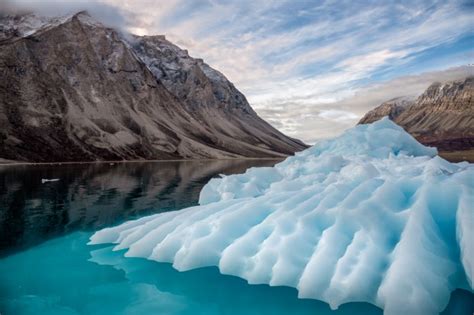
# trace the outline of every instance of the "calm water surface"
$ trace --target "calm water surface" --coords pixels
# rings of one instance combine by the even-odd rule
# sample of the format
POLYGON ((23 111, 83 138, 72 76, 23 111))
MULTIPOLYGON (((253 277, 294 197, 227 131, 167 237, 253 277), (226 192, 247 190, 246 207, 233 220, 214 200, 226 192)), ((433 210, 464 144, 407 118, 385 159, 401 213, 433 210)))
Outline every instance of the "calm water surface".
MULTIPOLYGON (((223 174, 239 173, 252 166, 272 166, 277 160, 236 160, 230 161, 203 161, 74 165, 50 166, 0 166, 0 315, 43 314, 180 314, 184 315, 199 314, 295 314, 381 314, 382 310, 365 303, 350 303, 342 306, 336 311, 331 311, 328 305, 319 301, 297 299, 296 290, 284 287, 271 287, 264 285, 249 285, 243 280, 235 277, 220 275, 216 268, 203 268, 186 272, 178 272, 169 265, 136 258, 124 258, 121 251, 113 252, 111 246, 87 246, 88 239, 95 230, 154 213, 179 209, 197 204, 200 190, 210 178, 223 174), (41 183, 46 178, 58 178, 56 182, 41 183)), ((444 314, 473 314, 473 295, 465 291, 457 290, 444 314)))

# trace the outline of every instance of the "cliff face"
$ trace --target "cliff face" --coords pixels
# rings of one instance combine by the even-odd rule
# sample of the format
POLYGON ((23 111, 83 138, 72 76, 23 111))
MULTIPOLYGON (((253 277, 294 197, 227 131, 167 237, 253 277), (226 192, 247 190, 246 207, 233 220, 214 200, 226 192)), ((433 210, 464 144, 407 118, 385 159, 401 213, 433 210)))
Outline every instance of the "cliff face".
POLYGON ((130 41, 131 46, 140 58, 167 89, 183 103, 185 111, 195 119, 210 132, 209 138, 213 146, 234 152, 242 152, 246 155, 251 155, 254 150, 268 151, 277 146, 280 153, 289 154, 304 148, 300 141, 286 137, 259 117, 249 105, 244 95, 238 91, 232 83, 226 79, 224 75, 209 66, 200 59, 196 59, 189 56, 186 50, 181 49, 165 39, 164 36, 133 37, 130 41))
POLYGON ((141 37, 127 38, 95 21, 84 12, 70 17, 51 19, 38 18, 32 15, 0 17, 0 158, 33 162, 156 159, 254 157, 280 157, 305 148, 304 144, 283 135, 258 117, 241 93, 221 74, 160 37, 141 37))
POLYGON ((383 103, 374 109, 365 114, 358 124, 368 124, 377 121, 386 116, 388 116, 391 120, 395 120, 407 107, 414 104, 414 100, 410 98, 406 97, 398 97, 383 103))
POLYGON ((405 128, 421 142, 429 145, 438 147, 440 150, 449 151, 472 149, 474 148, 474 76, 461 81, 456 81, 443 84, 436 83, 432 85, 419 97, 414 105, 409 107, 395 119, 397 123, 405 128))
POLYGON ((444 84, 434 83, 420 96, 411 104, 406 104, 402 106, 395 105, 389 106, 385 103, 366 114, 359 123, 369 123, 388 115, 396 123, 401 126, 423 144, 436 147, 441 151, 457 151, 470 150, 474 149, 474 77, 470 77, 463 80, 449 82, 444 84))

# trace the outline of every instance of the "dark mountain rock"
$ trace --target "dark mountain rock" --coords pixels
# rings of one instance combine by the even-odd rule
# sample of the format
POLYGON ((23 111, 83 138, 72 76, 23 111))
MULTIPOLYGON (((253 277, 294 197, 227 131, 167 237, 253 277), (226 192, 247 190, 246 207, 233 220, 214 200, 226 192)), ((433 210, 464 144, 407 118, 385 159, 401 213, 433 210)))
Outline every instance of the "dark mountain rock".
POLYGON ((162 37, 127 37, 101 24, 82 12, 73 16, 53 19, 40 18, 30 14, 19 16, 0 16, 0 131, 0 158, 4 159, 36 162, 155 159, 264 157, 281 157, 306 148, 303 143, 285 136, 257 116, 241 93, 221 74, 208 66, 200 60, 189 57, 186 52, 171 44, 162 37))

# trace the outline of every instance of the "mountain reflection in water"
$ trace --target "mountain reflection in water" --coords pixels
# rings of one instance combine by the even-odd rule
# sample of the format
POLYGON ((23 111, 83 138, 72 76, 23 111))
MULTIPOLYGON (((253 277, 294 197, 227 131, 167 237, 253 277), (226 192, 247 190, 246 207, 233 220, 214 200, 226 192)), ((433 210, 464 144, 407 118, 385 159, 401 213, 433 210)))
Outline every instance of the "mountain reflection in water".
POLYGON ((129 163, 116 163, 53 165, 32 165, 0 166, 0 256, 32 246, 51 238, 77 230, 95 230, 120 223, 127 220, 159 212, 179 209, 197 204, 200 190, 211 178, 223 174, 240 173, 253 166, 273 166, 278 160, 212 160, 207 161, 184 161, 129 163), (52 179, 57 177, 59 181, 42 183, 42 179, 52 179))

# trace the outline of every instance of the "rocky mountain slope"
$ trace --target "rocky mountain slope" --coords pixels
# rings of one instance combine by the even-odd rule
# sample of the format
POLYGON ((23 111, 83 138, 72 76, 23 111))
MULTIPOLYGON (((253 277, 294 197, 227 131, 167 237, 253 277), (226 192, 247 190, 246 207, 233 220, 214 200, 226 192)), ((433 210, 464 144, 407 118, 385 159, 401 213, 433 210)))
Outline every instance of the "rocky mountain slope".
POLYGON ((257 116, 241 93, 220 73, 198 59, 191 58, 187 52, 170 43, 162 36, 139 37, 123 35, 115 30, 104 26, 83 12, 68 17, 48 19, 28 14, 19 16, 5 15, 0 17, 0 126, 0 158, 33 162, 202 158, 283 157, 305 148, 304 144, 281 133, 257 116))
POLYGON ((474 77, 469 77, 464 80, 460 80, 446 83, 434 83, 420 96, 412 102, 402 99, 397 99, 384 103, 368 113, 360 120, 359 124, 370 123, 388 115, 395 123, 401 126, 423 144, 436 147, 441 151, 449 152, 470 150, 474 150, 474 77))
POLYGON ((386 116, 393 120, 397 117, 409 106, 413 105, 415 101, 414 99, 407 97, 399 97, 392 99, 383 103, 374 109, 365 114, 363 118, 359 122, 359 124, 365 124, 372 123, 386 116))

